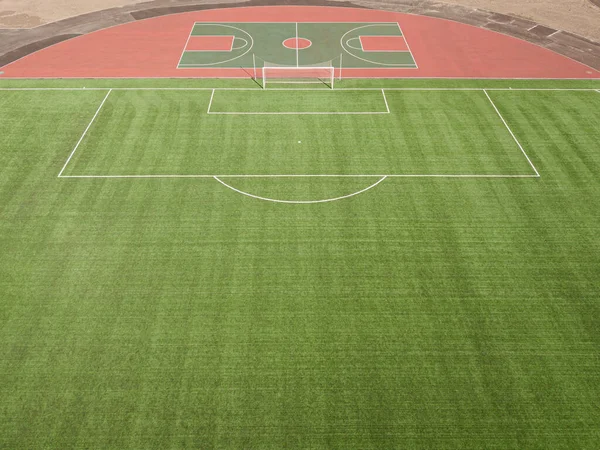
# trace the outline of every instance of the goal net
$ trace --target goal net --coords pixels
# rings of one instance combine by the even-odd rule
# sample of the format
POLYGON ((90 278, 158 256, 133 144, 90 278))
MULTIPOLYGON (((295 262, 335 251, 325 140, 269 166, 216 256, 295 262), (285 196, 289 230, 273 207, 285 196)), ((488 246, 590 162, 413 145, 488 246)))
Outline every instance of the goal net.
MULTIPOLYGON (((274 83, 287 84, 299 84, 312 83, 324 85, 332 89, 334 88, 334 81, 336 77, 336 71, 341 78, 341 68, 336 68, 332 60, 312 65, 298 65, 294 66, 277 64, 259 59, 261 65, 262 81, 263 89, 274 83)), ((257 74, 256 66, 255 68, 255 74, 257 74)))

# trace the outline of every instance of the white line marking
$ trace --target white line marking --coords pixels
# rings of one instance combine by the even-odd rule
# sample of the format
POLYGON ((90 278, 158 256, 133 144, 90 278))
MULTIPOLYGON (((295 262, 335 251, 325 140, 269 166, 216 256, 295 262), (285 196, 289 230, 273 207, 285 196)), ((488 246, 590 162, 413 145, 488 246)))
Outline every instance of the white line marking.
POLYGON ((485 89, 483 91, 491 104, 502 121, 514 140, 517 144, 523 154, 526 158, 529 164, 539 178, 540 175, 538 171, 532 162, 520 143, 510 128, 498 109, 494 103, 485 89))
POLYGON ((557 34, 558 33, 559 33, 563 30, 556 30, 556 31, 545 37, 548 38, 549 38, 557 34))
POLYGON ((538 176, 533 174, 220 174, 216 175, 204 174, 191 174, 187 175, 183 174, 145 174, 140 175, 64 175, 60 178, 99 179, 133 179, 172 178, 278 178, 300 178, 323 177, 358 178, 367 177, 376 178, 374 177, 403 178, 470 178, 474 179, 495 178, 538 178, 538 176))
POLYGON ((110 89, 104 98, 93 117, 86 128, 73 150, 69 156, 61 170, 58 175, 60 178, 65 169, 76 151, 86 135, 99 113, 109 96, 113 89, 110 89))
MULTIPOLYGON (((292 47, 287 47, 289 46, 285 45, 285 42, 291 38, 287 38, 282 42, 282 46, 286 47, 284 48, 292 49, 292 47)), ((303 47, 302 50, 309 48, 312 46, 312 41, 311 41, 307 39, 303 38, 309 42, 309 45, 307 47, 303 47)), ((297 49, 298 51, 298 48, 297 49)))
MULTIPOLYGON (((185 50, 188 52, 200 53, 205 52, 230 52, 234 49, 233 48, 234 41, 236 37, 233 35, 199 35, 195 36, 189 36, 194 38, 199 37, 229 37, 231 38, 230 47, 229 49, 221 50, 185 50)), ((246 43, 247 46, 248 42, 243 39, 246 43)), ((245 45, 241 47, 240 48, 240 49, 245 47, 245 45)), ((189 41, 186 45, 186 48, 188 44, 189 46, 189 41)), ((244 38, 239 38, 242 39, 244 38)))
MULTIPOLYGON (((406 45, 406 40, 404 36, 394 35, 374 35, 376 36, 370 35, 372 36, 360 36, 359 39, 361 43, 361 48, 360 50, 366 53, 384 53, 388 52, 397 53, 410 53, 409 50, 365 50, 363 44, 362 37, 387 37, 402 38, 406 45)), ((351 39, 350 39, 345 43, 348 44, 351 39)), ((348 46, 351 48, 353 47, 348 46)))
POLYGON ((212 103, 215 91, 215 89, 213 89, 211 95, 207 111, 207 114, 211 114, 210 110, 212 103))
POLYGON ((385 104, 388 115, 390 112, 390 111, 387 99, 383 87, 381 90, 385 104))
POLYGON ((223 185, 229 188, 238 193, 252 198, 260 200, 273 202, 277 203, 294 204, 311 204, 331 202, 348 198, 358 195, 367 191, 375 187, 388 177, 385 176, 381 177, 377 182, 363 189, 353 193, 346 195, 334 198, 315 200, 296 201, 288 200, 282 200, 263 197, 255 195, 239 190, 228 184, 223 181, 216 176, 212 177, 223 185))
POLYGON ((233 47, 233 43, 232 42, 232 47, 231 51, 235 50, 239 50, 244 48, 249 44, 247 40, 243 38, 239 37, 235 37, 234 39, 234 43, 236 38, 237 39, 240 40, 244 42, 244 45, 237 47, 233 47))
POLYGON ((350 48, 356 50, 364 51, 362 47, 362 41, 360 41, 360 37, 353 37, 355 38, 351 38, 346 41, 346 45, 350 48), (350 44, 351 41, 355 41, 353 40, 359 40, 361 47, 355 47, 350 44))
POLYGON ((298 22, 295 23, 296 39, 296 67, 299 67, 299 55, 298 32, 298 22))
MULTIPOLYGON (((200 87, 100 87, 92 88, 74 87, 52 88, 34 88, 24 87, 4 88, 0 87, 0 91, 105 91, 109 89, 116 91, 208 91, 216 90, 229 91, 262 91, 262 89, 253 87, 246 88, 200 87)), ((384 90, 393 91, 479 91, 483 90, 492 91, 546 91, 567 92, 571 91, 576 92, 600 92, 600 89, 590 88, 488 88, 475 87, 473 88, 409 88, 385 87, 384 90)), ((349 91, 379 91, 383 88, 377 87, 371 88, 337 88, 333 91, 325 88, 318 89, 312 88, 277 88, 274 90, 289 91, 319 91, 326 92, 349 91)))
POLYGON ((370 115, 389 114, 389 111, 358 112, 294 112, 290 111, 278 112, 212 112, 212 111, 207 114, 216 115, 370 115))
POLYGON ((17 87, 15 88, 0 88, 0 91, 92 91, 99 90, 104 91, 109 88, 85 88, 81 87, 53 88, 33 88, 17 87))

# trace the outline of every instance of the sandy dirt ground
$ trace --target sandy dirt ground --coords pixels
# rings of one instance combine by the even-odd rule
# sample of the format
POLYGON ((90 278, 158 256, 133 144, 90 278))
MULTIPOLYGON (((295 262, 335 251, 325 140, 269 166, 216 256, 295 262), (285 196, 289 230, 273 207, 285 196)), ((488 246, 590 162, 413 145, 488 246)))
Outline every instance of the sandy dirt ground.
POLYGON ((454 0, 443 3, 458 4, 464 6, 483 9, 490 11, 522 17, 559 30, 569 31, 596 41, 600 43, 600 9, 588 0, 454 0))
MULTIPOLYGON (((600 8, 592 4, 590 0, 455 0, 444 2, 522 17, 556 29, 572 32, 596 41, 600 43, 600 8)), ((51 1, 29 0, 0 0, 0 28, 29 28, 66 18, 104 9, 142 3, 135 0, 55 0, 51 1)))

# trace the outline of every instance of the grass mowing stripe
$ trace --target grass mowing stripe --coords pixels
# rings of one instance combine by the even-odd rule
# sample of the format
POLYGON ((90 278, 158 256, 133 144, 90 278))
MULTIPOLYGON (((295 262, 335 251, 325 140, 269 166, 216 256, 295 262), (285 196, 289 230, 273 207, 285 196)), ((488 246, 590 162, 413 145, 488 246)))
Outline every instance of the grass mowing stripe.
MULTIPOLYGON (((228 191, 218 183, 186 179, 91 180, 56 178, 56 172, 103 99, 104 92, 0 92, 0 252, 0 448, 316 447, 321 448, 596 448, 600 417, 595 401, 600 395, 599 320, 600 210, 598 99, 588 91, 507 91, 489 93, 497 107, 544 177, 537 180, 447 178, 387 179, 370 192, 342 201, 306 206, 255 201, 228 191)), ((211 87, 205 91, 113 91, 63 176, 92 172, 117 173, 134 168, 253 168, 258 175, 284 162, 317 175, 325 163, 342 173, 374 160, 373 174, 382 168, 458 167, 531 170, 482 92, 388 91, 388 86, 488 88, 477 81, 352 81, 350 86, 384 89, 392 114, 376 118, 394 121, 381 126, 371 116, 353 117, 242 118, 205 115, 212 89, 226 82, 194 80, 47 80, 18 82, 19 86, 40 87, 211 87), (336 144, 360 143, 367 133, 379 138, 356 152, 329 152, 336 144), (300 131, 320 138, 318 145, 296 135, 300 131), (335 124, 342 133, 320 130, 335 124)), ((286 178, 254 177, 224 179, 238 189, 265 197, 303 199, 342 194, 372 180, 287 173, 286 178)), ((594 87, 588 82, 487 82, 499 87, 594 87)))

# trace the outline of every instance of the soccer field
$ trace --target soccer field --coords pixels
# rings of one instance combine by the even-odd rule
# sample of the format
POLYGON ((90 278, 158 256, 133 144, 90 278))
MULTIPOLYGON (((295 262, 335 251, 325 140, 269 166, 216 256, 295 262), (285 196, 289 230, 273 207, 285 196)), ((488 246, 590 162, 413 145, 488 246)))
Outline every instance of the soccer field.
POLYGON ((341 80, 334 89, 289 87, 262 90, 251 80, 0 80, 0 447, 5 448, 437 448, 595 448, 600 440, 600 85, 599 81, 456 80, 341 80))

